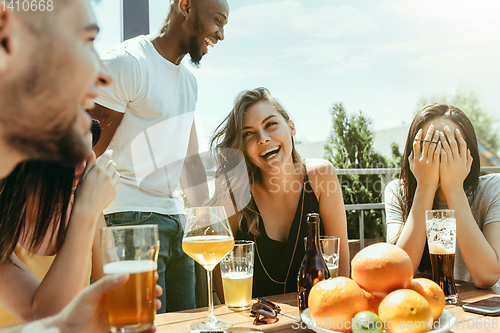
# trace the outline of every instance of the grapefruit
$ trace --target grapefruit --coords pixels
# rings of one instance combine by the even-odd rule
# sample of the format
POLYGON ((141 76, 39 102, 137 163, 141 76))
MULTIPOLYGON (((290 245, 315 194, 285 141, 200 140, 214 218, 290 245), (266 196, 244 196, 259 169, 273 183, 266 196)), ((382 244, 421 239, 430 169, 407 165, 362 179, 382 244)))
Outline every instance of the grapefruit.
POLYGON ((379 297, 384 297, 389 293, 395 290, 409 288, 413 275, 413 266, 410 258, 404 250, 394 245, 386 243, 377 243, 364 248, 355 255, 351 262, 352 278, 360 286, 372 294, 379 297))
POLYGON ((431 309, 429 304, 425 298, 414 290, 407 289, 395 290, 380 302, 378 315, 385 325, 385 329, 387 333, 422 333, 431 330, 433 321, 431 309))
POLYGON ((345 277, 331 278, 333 279, 324 280, 314 285, 310 292, 308 302, 311 317, 319 327, 341 332, 351 332, 352 320, 357 313, 368 309, 368 302, 361 288, 352 279, 345 277))
POLYGON ((429 279, 423 278, 417 278, 412 280, 410 287, 410 289, 414 290, 424 297, 428 302, 431 308, 432 316, 434 321, 438 319, 441 315, 446 303, 445 296, 443 291, 437 283, 429 279))

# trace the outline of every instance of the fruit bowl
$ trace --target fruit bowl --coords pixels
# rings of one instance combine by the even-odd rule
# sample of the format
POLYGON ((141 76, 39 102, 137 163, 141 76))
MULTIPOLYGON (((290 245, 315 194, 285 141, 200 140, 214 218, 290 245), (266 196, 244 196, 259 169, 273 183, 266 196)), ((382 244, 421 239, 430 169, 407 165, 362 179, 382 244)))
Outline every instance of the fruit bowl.
MULTIPOLYGON (((458 319, 455 316, 445 309, 444 309, 439 319, 440 324, 439 328, 433 329, 427 332, 438 333, 443 333, 448 331, 454 326, 458 319)), ((339 331, 335 331, 317 327, 315 323, 310 316, 309 309, 305 309, 301 314, 301 318, 302 322, 308 326, 312 331, 319 333, 334 333, 339 331)), ((432 325, 435 326, 437 321, 432 325)))

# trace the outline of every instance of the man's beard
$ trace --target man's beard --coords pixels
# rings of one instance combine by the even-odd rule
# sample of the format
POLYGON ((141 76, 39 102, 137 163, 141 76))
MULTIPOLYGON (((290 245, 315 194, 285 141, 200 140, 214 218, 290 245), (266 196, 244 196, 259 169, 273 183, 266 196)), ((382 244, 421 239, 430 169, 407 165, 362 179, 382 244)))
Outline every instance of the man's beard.
POLYGON ((5 139, 8 145, 25 155, 31 160, 48 160, 60 163, 69 166, 76 166, 87 158, 89 153, 89 149, 85 144, 83 138, 75 131, 72 123, 70 127, 63 129, 55 128, 48 132, 40 135, 33 135, 33 132, 19 130, 15 132, 8 133, 5 139))
MULTIPOLYGON (((83 133, 79 134, 75 126, 76 114, 70 119, 64 116, 69 112, 67 103, 61 103, 65 106, 57 106, 57 96, 64 97, 55 84, 56 80, 54 76, 51 58, 40 52, 40 60, 35 60, 26 76, 13 83, 9 88, 2 92, 0 101, 5 104, 1 107, 0 124, 4 130, 3 140, 11 147, 31 160, 48 160, 58 162, 70 166, 75 166, 87 158, 89 151, 83 139, 83 133), (61 122, 65 118, 70 121, 61 122), (35 104, 37 100, 42 102, 35 104)), ((76 110, 76 105, 71 109, 76 110)))
POLYGON ((199 38, 202 34, 203 30, 202 26, 201 26, 198 14, 196 14, 194 25, 194 32, 190 39, 189 44, 189 54, 191 59, 191 63, 195 66, 198 67, 201 60, 203 56, 201 53, 201 47, 199 43, 199 38))

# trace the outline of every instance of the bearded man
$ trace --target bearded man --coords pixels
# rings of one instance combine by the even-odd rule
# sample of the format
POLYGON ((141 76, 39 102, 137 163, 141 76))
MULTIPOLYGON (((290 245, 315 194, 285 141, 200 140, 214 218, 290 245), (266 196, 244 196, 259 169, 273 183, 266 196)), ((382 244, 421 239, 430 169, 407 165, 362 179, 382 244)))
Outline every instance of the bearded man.
MULTIPOLYGON (((6 177, 18 163, 33 159, 54 161, 75 167, 89 156, 86 135, 92 121, 82 107, 92 107, 92 99, 96 97, 97 86, 107 85, 112 80, 103 71, 99 58, 92 45, 99 29, 89 0, 58 0, 45 2, 44 10, 25 11, 14 7, 10 9, 7 1, 0 8, 0 178, 6 177)), ((109 332, 103 296, 108 291, 124 285, 128 278, 128 274, 105 277, 83 291, 57 315, 26 324, 0 329, 1 333, 24 332, 45 332, 45 328, 51 328, 46 332, 109 332)), ((0 245, 0 257, 8 256, 4 248, 0 245)), ((0 236, 3 228, 9 228, 0 224, 0 236)), ((8 289, 6 285, 0 285, 0 289, 8 289)))

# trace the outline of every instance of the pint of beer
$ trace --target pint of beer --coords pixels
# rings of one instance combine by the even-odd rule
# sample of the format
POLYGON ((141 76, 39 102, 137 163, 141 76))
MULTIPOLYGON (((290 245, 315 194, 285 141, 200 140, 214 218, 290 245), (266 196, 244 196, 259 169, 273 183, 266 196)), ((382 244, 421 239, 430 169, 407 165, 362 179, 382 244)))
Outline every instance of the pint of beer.
POLYGON ((440 285, 444 292, 447 304, 458 304, 458 293, 456 289, 454 278, 454 265, 456 242, 456 222, 455 215, 453 210, 428 210, 426 213, 427 238, 432 268, 433 280, 440 285))
POLYGON ((105 274, 130 274, 129 279, 125 285, 107 293, 106 299, 111 332, 140 332, 152 328, 154 324, 156 309, 155 293, 156 283, 155 273, 157 268, 157 259, 159 246, 157 225, 145 225, 141 226, 103 228, 102 233, 103 269, 105 274))
POLYGON ((251 304, 252 294, 254 255, 254 241, 235 240, 234 249, 225 256, 220 263, 225 303, 231 310, 240 310, 249 308, 251 304))

